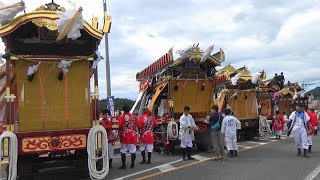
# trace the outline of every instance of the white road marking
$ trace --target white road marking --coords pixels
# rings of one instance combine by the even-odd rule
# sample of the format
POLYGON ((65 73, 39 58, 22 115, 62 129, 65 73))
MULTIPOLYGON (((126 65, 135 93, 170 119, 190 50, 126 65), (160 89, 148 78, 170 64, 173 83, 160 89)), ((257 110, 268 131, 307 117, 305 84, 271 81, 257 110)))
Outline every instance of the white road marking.
POLYGON ((195 155, 193 156, 192 157, 199 161, 204 161, 210 158, 198 155, 195 155))
POLYGON ((310 173, 304 180, 312 180, 319 174, 320 170, 320 165, 310 173))
POLYGON ((254 144, 265 145, 267 143, 262 142, 248 141, 246 143, 254 144))
POLYGON ((241 145, 236 145, 241 148, 248 149, 252 148, 252 147, 241 145))
MULTIPOLYGON (((144 171, 139 171, 135 173, 120 177, 115 179, 116 180, 123 180, 123 179, 138 175, 152 170, 159 169, 159 167, 161 167, 165 165, 171 165, 178 162, 182 161, 182 159, 178 159, 180 160, 173 161, 165 164, 160 164, 162 165, 156 166, 148 169, 142 170, 144 171)), ((206 154, 204 153, 200 153, 202 154, 197 154, 199 155, 206 154)))
POLYGON ((166 165, 163 165, 157 168, 162 172, 168 171, 174 168, 173 166, 169 164, 164 164, 166 165))

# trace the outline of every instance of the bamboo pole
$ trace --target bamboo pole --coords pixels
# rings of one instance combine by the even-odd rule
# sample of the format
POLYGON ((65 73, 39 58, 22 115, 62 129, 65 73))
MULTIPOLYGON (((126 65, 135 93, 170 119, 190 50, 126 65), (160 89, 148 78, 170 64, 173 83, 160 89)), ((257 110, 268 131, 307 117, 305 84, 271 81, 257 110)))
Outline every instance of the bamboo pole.
POLYGON ((14 7, 18 7, 22 6, 22 3, 20 2, 18 3, 7 5, 5 5, 0 7, 0 11, 3 10, 9 9, 14 7))
POLYGON ((74 15, 71 20, 68 21, 67 25, 63 28, 62 32, 58 35, 57 40, 58 41, 62 40, 66 35, 70 32, 71 28, 79 16, 83 9, 80 7, 76 13, 74 15))

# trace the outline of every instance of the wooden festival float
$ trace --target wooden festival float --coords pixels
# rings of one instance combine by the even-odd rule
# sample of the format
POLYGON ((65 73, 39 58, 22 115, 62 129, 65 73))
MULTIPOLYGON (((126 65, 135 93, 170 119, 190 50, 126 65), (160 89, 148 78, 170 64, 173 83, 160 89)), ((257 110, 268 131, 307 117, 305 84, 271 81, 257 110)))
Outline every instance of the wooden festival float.
POLYGON ((155 147, 161 152, 169 152, 172 148, 180 142, 177 140, 178 130, 178 124, 176 124, 183 113, 184 106, 188 105, 191 109, 190 113, 194 118, 197 125, 200 129, 195 135, 197 148, 203 150, 208 149, 210 142, 210 136, 208 126, 203 123, 203 119, 210 114, 210 109, 214 102, 215 67, 220 65, 224 60, 224 53, 222 49, 216 53, 212 55, 213 45, 204 51, 199 48, 197 44, 186 49, 177 51, 180 57, 174 60, 172 49, 160 58, 140 72, 137 73, 136 78, 140 83, 140 94, 131 112, 141 115, 143 106, 148 106, 153 116, 156 116, 160 124, 155 131, 156 142, 155 147))
POLYGON ((104 34, 109 32, 112 18, 105 13, 103 30, 98 29, 98 19, 94 17, 91 24, 83 20, 82 13, 82 8, 67 10, 54 2, 43 5, 31 12, 25 12, 15 17, 18 12, 24 10, 24 2, 0 7, 0 13, 13 16, 1 20, 0 35, 6 47, 3 57, 7 61, 0 69, 1 86, 0 91, 1 96, 0 113, 3 132, 0 138, 4 155, 1 160, 8 160, 7 174, 9 179, 17 173, 19 178, 32 176, 42 169, 51 169, 56 166, 72 166, 76 169, 84 168, 87 172, 88 162, 91 177, 96 175, 105 176, 108 170, 100 171, 96 169, 94 162, 90 157, 97 157, 95 148, 105 153, 106 149, 101 142, 97 148, 96 141, 98 134, 103 139, 104 132, 98 124, 98 82, 97 65, 100 58, 97 48, 104 34), (93 80, 94 88, 90 88, 90 80, 93 80), (92 127, 93 133, 88 133, 92 127), (90 155, 87 161, 88 156, 87 149, 90 155), (92 176, 92 172, 97 173, 92 176))

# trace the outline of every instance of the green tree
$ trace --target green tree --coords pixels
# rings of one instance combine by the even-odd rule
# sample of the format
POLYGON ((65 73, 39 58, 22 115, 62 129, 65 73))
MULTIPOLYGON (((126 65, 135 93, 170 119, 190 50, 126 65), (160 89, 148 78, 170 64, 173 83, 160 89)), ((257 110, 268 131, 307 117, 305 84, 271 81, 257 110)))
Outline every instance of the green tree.
MULTIPOLYGON (((135 102, 135 101, 125 98, 115 98, 114 101, 115 109, 114 107, 115 111, 117 110, 122 111, 122 107, 125 105, 127 105, 131 108, 132 108, 135 102)), ((107 101, 106 99, 103 99, 99 100, 99 112, 103 112, 102 111, 107 109, 107 101)))

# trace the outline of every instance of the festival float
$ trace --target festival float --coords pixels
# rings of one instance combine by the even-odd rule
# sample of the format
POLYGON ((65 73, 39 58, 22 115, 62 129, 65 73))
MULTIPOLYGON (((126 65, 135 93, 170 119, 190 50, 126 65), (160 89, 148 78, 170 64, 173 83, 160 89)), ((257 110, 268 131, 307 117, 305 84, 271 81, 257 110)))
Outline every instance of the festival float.
POLYGON ((231 107, 235 116, 241 121, 241 128, 238 132, 239 139, 244 139, 249 140, 255 138, 265 137, 265 135, 271 133, 270 124, 276 112, 284 113, 288 116, 295 110, 293 105, 297 102, 307 104, 306 100, 305 91, 296 83, 291 83, 289 82, 282 87, 273 79, 266 80, 266 72, 263 71, 255 73, 251 73, 246 66, 238 69, 229 64, 218 71, 216 75, 217 77, 217 89, 218 97, 216 101, 221 112, 227 107, 231 107))
POLYGON ((183 109, 187 104, 191 108, 190 112, 199 128, 195 135, 195 142, 198 149, 205 150, 210 146, 210 135, 208 127, 203 121, 210 113, 210 109, 214 102, 214 91, 216 66, 220 66, 225 58, 222 48, 211 56, 214 46, 209 47, 205 50, 201 50, 198 45, 193 45, 186 49, 176 51, 179 57, 174 60, 173 50, 171 49, 164 55, 143 70, 137 73, 136 79, 140 84, 140 94, 131 112, 141 116, 143 106, 148 106, 151 114, 159 120, 159 125, 155 131, 155 148, 161 152, 169 153, 179 143, 178 136, 178 124, 180 116, 183 114, 183 109))
POLYGON ((23 12, 16 16, 20 12, 25 9, 25 4, 21 2, 10 5, 1 5, 0 10, 0 35, 5 45, 5 54, 1 56, 6 60, 0 69, 1 86, 0 90, 1 98, 0 111, 2 128, 3 132, 0 138, 1 155, 2 165, 6 160, 8 165, 7 174, 7 179, 26 178, 40 172, 41 169, 52 168, 56 166, 73 166, 77 169, 89 169, 91 179, 103 179, 109 171, 108 164, 106 140, 107 136, 105 130, 98 122, 98 83, 97 64, 101 58, 97 50, 104 33, 110 33, 111 17, 105 13, 103 30, 98 29, 98 19, 94 17, 91 24, 83 19, 81 7, 68 9, 64 8, 52 1, 30 12, 23 12), (96 163, 97 159, 104 160, 99 170, 96 163), (93 80, 94 88, 89 87, 93 80), (99 136, 101 141, 97 144, 99 136), (100 152, 100 157, 96 152, 100 152))
POLYGON ((259 121, 258 104, 257 95, 256 91, 259 86, 259 82, 264 79, 265 79, 266 73, 263 71, 255 73, 251 73, 246 66, 238 69, 235 68, 229 64, 218 71, 217 72, 217 90, 218 96, 216 100, 216 104, 218 104, 220 112, 223 112, 226 107, 231 107, 235 117, 239 119, 241 123, 241 128, 238 132, 239 139, 252 139, 259 136, 259 121))

